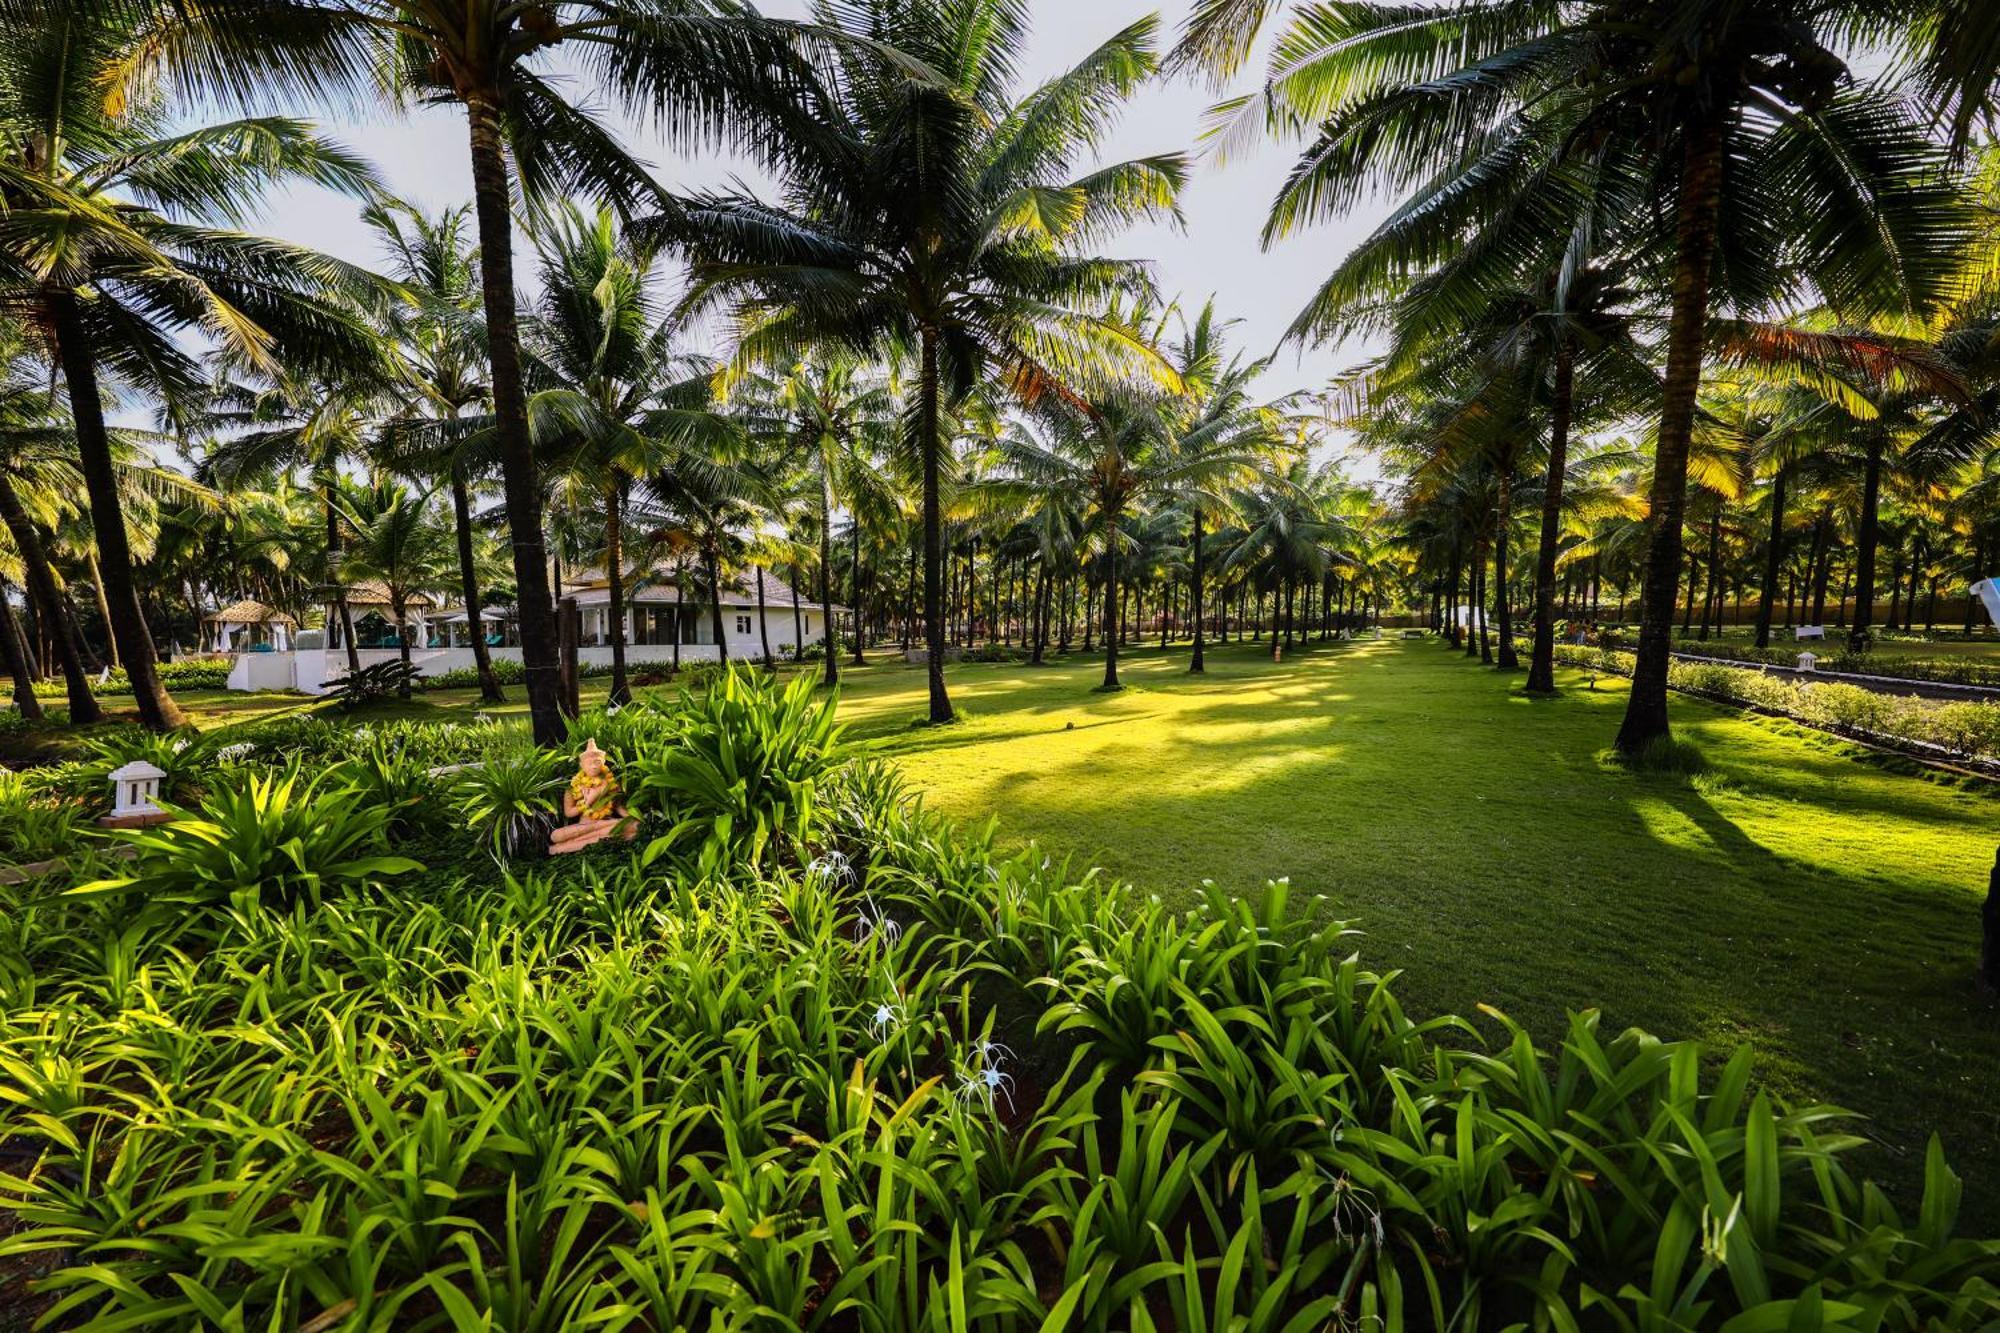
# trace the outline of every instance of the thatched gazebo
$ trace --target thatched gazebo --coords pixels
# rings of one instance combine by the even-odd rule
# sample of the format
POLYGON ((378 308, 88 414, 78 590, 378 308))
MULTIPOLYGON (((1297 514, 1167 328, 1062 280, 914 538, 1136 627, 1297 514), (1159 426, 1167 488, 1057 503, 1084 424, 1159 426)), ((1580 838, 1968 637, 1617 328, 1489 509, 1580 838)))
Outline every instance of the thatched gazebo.
POLYGON ((282 651, 289 649, 297 623, 289 614, 256 601, 246 599, 236 601, 202 618, 202 650, 207 652, 282 651))

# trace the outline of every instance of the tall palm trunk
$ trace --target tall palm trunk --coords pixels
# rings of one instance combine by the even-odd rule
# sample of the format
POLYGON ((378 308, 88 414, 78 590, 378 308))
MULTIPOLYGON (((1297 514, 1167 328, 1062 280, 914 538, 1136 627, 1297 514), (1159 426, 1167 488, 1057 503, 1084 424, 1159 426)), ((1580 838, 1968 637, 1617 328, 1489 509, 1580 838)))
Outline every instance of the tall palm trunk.
POLYGON ((1783 535, 1788 469, 1780 466, 1774 477, 1771 498, 1771 520, 1756 625, 1755 646, 1760 649, 1768 648, 1776 591, 1781 575, 1783 556, 1783 535))
POLYGON ((1720 565, 1720 545, 1721 501, 1719 496, 1711 514, 1708 550, 1706 560, 1709 582, 1709 594, 1703 603, 1698 638, 1704 641, 1709 637, 1711 606, 1718 634, 1720 629, 1722 601, 1726 588, 1720 565))
POLYGON ((622 537, 623 477, 616 475, 607 488, 605 546, 608 588, 607 622, 612 661, 612 677, 608 698, 611 705, 622 706, 631 700, 626 659, 626 611, 624 590, 622 537))
POLYGON ((1189 672, 1197 674, 1205 674, 1204 649, 1204 621, 1205 615, 1202 529, 1201 512, 1197 506, 1192 517, 1192 554, 1191 587, 1193 627, 1193 643, 1189 672))
POLYGON ((412 655, 405 597, 399 589, 391 592, 391 607, 398 643, 398 655, 402 666, 406 668, 398 682, 398 697, 406 701, 412 697, 411 682, 412 655))
POLYGON ((41 720, 45 714, 35 689, 35 679, 27 644, 6 594, 5 584, 0 582, 0 657, 4 657, 7 670, 13 684, 15 705, 24 719, 41 720))
POLYGON ((1122 688, 1117 670, 1123 618, 1123 600, 1121 596, 1117 550, 1117 515, 1107 515, 1106 586, 1103 601, 1105 617, 1104 643, 1105 649, 1105 669, 1101 689, 1116 690, 1122 688))
POLYGON ((1461 637, 1458 614, 1460 591, 1460 579, 1463 563, 1462 553, 1458 545, 1454 544, 1451 551, 1445 601, 1446 641, 1454 650, 1461 645, 1461 637))
POLYGON ((753 565, 753 576, 756 582, 757 606, 762 663, 767 670, 775 670, 775 659, 772 655, 768 630, 768 620, 764 580, 764 568, 761 564, 753 565))
MULTIPOLYGON (((86 554, 86 562, 91 578, 96 608, 101 619, 108 629, 110 621, 109 608, 103 582, 103 578, 97 554, 89 550, 86 554)), ((122 665, 115 636, 111 636, 109 640, 110 654, 109 666, 116 668, 122 665)))
POLYGON ((1924 535, 1919 533, 1914 536, 1908 566, 1910 576, 1907 594, 1904 601, 1903 626, 1906 631, 1914 632, 1916 612, 1921 575, 1927 559, 1927 553, 1924 535))
POLYGON ((791 607, 794 624, 794 638, 795 652, 802 655, 805 647, 801 602, 798 587, 800 570, 797 564, 792 563, 788 580, 788 586, 791 592, 791 607))
POLYGON ((1510 456, 1503 461, 1498 478, 1498 509, 1494 547, 1494 565, 1498 627, 1498 669, 1510 671, 1518 669, 1518 659, 1513 637, 1509 571, 1509 539, 1512 523, 1512 498, 1513 460, 1510 456))
POLYGON ((1050 574, 1046 559, 1039 562, 1032 634, 1031 665, 1043 665, 1048 638, 1049 620, 1050 574))
POLYGON ((705 545, 704 552, 710 587, 709 601, 713 631, 718 651, 718 660, 724 663, 728 662, 728 655, 721 598, 723 592, 721 580, 719 541, 713 539, 705 545))
POLYGON ((673 621, 671 671, 677 674, 681 666, 681 650, 684 634, 685 601, 684 588, 686 577, 685 562, 677 562, 672 575, 675 589, 675 615, 673 621))
POLYGON ((509 179, 497 100, 474 96, 466 100, 472 173, 479 236, 482 297, 488 337, 491 384, 517 590, 517 612, 533 739, 540 746, 561 744, 568 731, 561 711, 557 632, 551 596, 536 463, 527 428, 513 269, 509 179))
POLYGON ((500 703, 505 701, 505 695, 493 670, 490 650, 486 642, 474 550, 469 490, 459 467, 454 463, 450 473, 450 485, 454 514, 456 546, 462 598, 468 618, 468 631, 482 703, 500 703))
POLYGON ((909 553, 903 602, 904 613, 901 627, 899 651, 908 652, 912 639, 912 626, 915 616, 916 592, 916 576, 918 557, 917 549, 913 545, 909 553))
POLYGON ((1831 508, 1824 506, 1815 521, 1813 551, 1810 570, 1812 585, 1811 625, 1824 625, 1826 595, 1831 566, 1830 548, 1832 533, 1831 508))
POLYGON ((77 437, 78 451, 102 568, 102 584, 110 616, 109 631, 124 662, 142 725, 163 732, 185 725, 185 717, 161 683, 153 641, 138 600, 109 435, 105 425, 93 354, 74 293, 59 289, 49 299, 77 437))
POLYGON ((41 538, 4 473, 0 473, 0 522, 4 522, 22 562, 28 602, 53 646, 65 682, 70 720, 77 725, 98 722, 103 715, 85 674, 76 629, 61 599, 41 538))
POLYGON ((1476 568, 1477 592, 1475 600, 1478 623, 1478 637, 1479 657, 1483 665, 1492 665, 1494 660, 1489 633, 1487 596, 1490 590, 1487 585, 1487 568, 1483 551, 1476 568))
POLYGON ((358 673, 361 669, 350 607, 337 573, 341 543, 339 513, 334 500, 336 480, 331 463, 321 463, 314 468, 314 485, 320 496, 324 528, 324 555, 329 582, 333 591, 332 611, 341 633, 350 674, 358 673))
POLYGON ((823 438, 820 465, 821 496, 820 593, 824 654, 823 681, 828 688, 837 685, 839 676, 838 643, 832 610, 832 510, 834 501, 828 444, 823 438))
POLYGON ((918 427, 923 479, 922 501, 924 605, 930 723, 935 724, 951 723, 955 715, 944 682, 945 625, 944 620, 940 478, 942 441, 939 437, 939 373, 936 331, 927 325, 920 331, 920 373, 918 427))
POLYGON ((1865 652, 1871 644, 1874 602, 1875 569, 1879 536, 1878 517, 1885 445, 1879 432, 1870 431, 1867 441, 1862 505, 1858 525, 1855 565, 1855 608, 1848 637, 1850 651, 1865 652))
POLYGON ((863 600, 861 586, 862 575, 861 564, 861 539, 858 516, 851 516, 851 560, 850 565, 854 620, 853 635, 853 660, 855 666, 866 666, 863 643, 863 600))
POLYGON ((1651 533, 1642 584, 1641 627, 1626 714, 1614 744, 1628 755, 1669 734, 1667 687, 1673 632, 1673 616, 1686 498, 1688 453, 1696 400, 1701 379, 1710 280, 1717 237, 1724 154, 1724 123, 1711 111, 1688 126, 1676 213, 1676 251, 1661 411, 1650 500, 1651 533))
POLYGON ((1532 693, 1554 693, 1553 670, 1555 573, 1572 406, 1574 370, 1572 349, 1567 337, 1560 337, 1556 348, 1550 446, 1542 508, 1536 569, 1534 638, 1526 690, 1532 693))

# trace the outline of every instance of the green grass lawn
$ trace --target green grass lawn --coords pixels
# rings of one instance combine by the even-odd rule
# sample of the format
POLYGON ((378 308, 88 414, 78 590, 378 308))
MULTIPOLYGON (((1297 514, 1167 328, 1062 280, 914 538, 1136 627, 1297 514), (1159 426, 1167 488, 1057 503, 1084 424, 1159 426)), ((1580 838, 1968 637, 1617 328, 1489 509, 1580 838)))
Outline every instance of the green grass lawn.
MULTIPOLYGON (((966 720, 949 728, 922 728, 923 672, 897 663, 846 671, 842 710, 861 749, 895 759, 930 803, 965 819, 998 815, 1007 837, 1030 839, 1162 895, 1190 897, 1204 877, 1244 894, 1281 875, 1366 932, 1358 947, 1374 967, 1409 969, 1399 991, 1423 1012, 1496 1006, 1555 1038, 1567 1009, 1599 1006, 1610 1024, 1757 1048, 1764 1080, 1791 1097, 1827 1099, 1873 1117, 1887 1157, 1875 1169, 1909 1180, 1934 1129, 1969 1180, 1968 1206, 2000 1222, 2000 1008, 1973 993, 1978 904, 2000 834, 1993 788, 1963 789, 1888 770, 1825 736, 1676 698, 1677 730, 1705 752, 1713 771, 1694 780, 1632 775, 1602 761, 1624 706, 1624 681, 1567 679, 1560 699, 1531 702, 1506 678, 1428 642, 1316 647, 1277 665, 1252 645, 1214 651, 1206 678, 1187 676, 1185 647, 1130 655, 1124 694, 1097 695, 1098 661, 953 667, 950 685, 966 720)), ((225 726, 311 705, 294 696, 200 693, 181 698, 202 726, 225 726)), ((370 716, 467 717, 480 706, 471 690, 433 692, 370 716)), ((497 713, 525 714, 521 690, 497 713)))
POLYGON ((1714 770, 1695 781, 1635 776, 1601 762, 1624 708, 1624 682, 1568 679, 1561 699, 1531 702, 1506 678, 1425 642, 1316 648, 1277 667, 1248 647, 1215 654, 1206 679, 1186 676, 1184 649, 1130 658, 1125 694, 1094 695, 1099 665, 958 667, 950 683, 969 720, 948 729, 911 728, 923 701, 922 672, 895 665, 852 675, 842 704, 862 745, 896 759, 931 803, 966 818, 998 814, 1005 828, 1163 894, 1189 893, 1203 877, 1243 893, 1281 875, 1366 931, 1359 949, 1378 968, 1408 968, 1401 993, 1419 1009, 1466 1011, 1489 1003, 1555 1037, 1566 1009, 1599 1006, 1610 1024, 1757 1048, 1763 1079, 1790 1096, 1823 1098, 1870 1115, 1892 1158, 1881 1170, 1908 1179, 1935 1129, 1970 1182, 1970 1205, 2000 1219, 1999 1008, 1974 993, 1979 901, 2000 835, 2000 800, 1863 763, 1850 747, 1811 733, 1676 698, 1677 731, 1702 747, 1714 770))

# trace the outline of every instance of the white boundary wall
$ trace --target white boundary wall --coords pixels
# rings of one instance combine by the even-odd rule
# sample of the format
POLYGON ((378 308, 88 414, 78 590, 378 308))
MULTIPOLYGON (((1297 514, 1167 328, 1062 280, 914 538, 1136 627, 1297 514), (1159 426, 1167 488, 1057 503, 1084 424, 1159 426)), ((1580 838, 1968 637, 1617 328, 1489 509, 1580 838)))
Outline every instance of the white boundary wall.
MULTIPOLYGON (((227 688, 240 691, 294 690, 311 695, 325 694, 347 674, 347 655, 344 649, 308 649, 292 652, 240 653, 232 667, 227 688)), ((475 664, 471 647, 412 650, 411 662, 423 676, 430 677, 459 669, 470 670, 475 664)), ((675 657, 673 645, 626 645, 626 661, 630 669, 671 664, 675 657)), ((718 655, 714 644, 682 644, 678 660, 685 664, 717 661, 718 655)), ((613 654, 609 645, 583 645, 578 650, 579 665, 609 667, 613 654)), ((753 634, 745 644, 730 634, 730 660, 753 661, 761 657, 761 645, 753 634)), ((362 668, 400 659, 396 649, 361 649, 358 654, 362 668)), ((488 650, 493 661, 521 661, 519 647, 495 647, 488 650)), ((790 656, 791 636, 788 631, 782 643, 774 632, 771 651, 781 657, 790 656)))

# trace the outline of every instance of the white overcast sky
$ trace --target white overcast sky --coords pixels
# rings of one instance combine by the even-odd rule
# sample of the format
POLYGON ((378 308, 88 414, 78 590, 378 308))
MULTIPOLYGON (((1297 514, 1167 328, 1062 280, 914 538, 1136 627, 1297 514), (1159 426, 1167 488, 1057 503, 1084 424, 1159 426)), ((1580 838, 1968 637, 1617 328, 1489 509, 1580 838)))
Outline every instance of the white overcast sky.
MULTIPOLYGON (((1099 247, 1115 254, 1154 260, 1161 291, 1193 308, 1212 293, 1222 314, 1238 321, 1237 344, 1256 356, 1274 350, 1285 327, 1323 276, 1387 211, 1378 205, 1261 249, 1258 231, 1296 148, 1272 141, 1225 166, 1198 157, 1183 200, 1184 228, 1152 224, 1120 235, 1099 247)), ((324 121, 326 130, 375 162, 392 191, 427 210, 465 201, 470 193, 465 124, 457 109, 437 108, 363 122, 324 121)), ((1023 91, 1066 68, 1110 35, 1150 12, 1161 13, 1163 45, 1170 42, 1188 5, 1174 0, 1032 0, 1034 26, 1022 74, 1023 91)), ((1133 99, 1103 153, 1110 160, 1179 149, 1194 153, 1202 113, 1217 97, 1204 83, 1185 78, 1152 83, 1133 99)), ((262 227, 269 233, 366 264, 381 259, 351 200, 303 188, 271 199, 262 227)), ((747 162, 710 155, 684 158, 650 135, 634 131, 629 143, 671 189, 720 184, 738 176, 756 186, 765 184, 747 162)), ((1360 348, 1299 349, 1281 351, 1263 381, 1267 394, 1322 387, 1331 375, 1360 357, 1360 348)), ((767 0, 764 9, 775 16, 802 16, 806 0, 767 0)), ((532 281, 532 256, 517 255, 517 279, 532 281)), ((1237 82, 1248 89, 1262 73, 1254 67, 1237 82)), ((573 93, 589 101, 589 89, 573 85, 573 93)))

